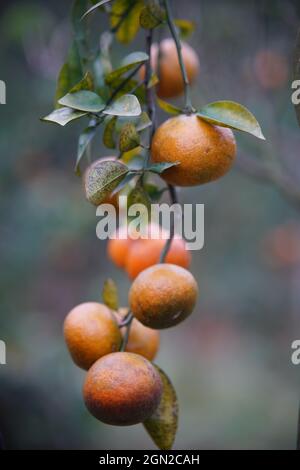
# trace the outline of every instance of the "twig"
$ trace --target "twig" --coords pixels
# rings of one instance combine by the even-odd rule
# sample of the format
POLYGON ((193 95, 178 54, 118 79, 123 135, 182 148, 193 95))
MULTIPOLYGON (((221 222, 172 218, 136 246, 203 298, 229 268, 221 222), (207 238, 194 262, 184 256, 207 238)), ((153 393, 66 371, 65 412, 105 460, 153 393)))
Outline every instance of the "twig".
POLYGON ((167 22, 172 36, 175 42, 176 47, 178 55, 179 62, 184 83, 185 101, 185 108, 184 110, 186 114, 192 114, 195 110, 192 105, 191 94, 190 89, 190 85, 185 65, 183 59, 182 51, 182 47, 176 27, 175 28, 172 12, 170 7, 169 0, 164 0, 165 7, 167 16, 167 22))
MULTIPOLYGON (((164 263, 167 255, 170 249, 175 234, 175 230, 174 217, 171 221, 170 226, 170 234, 168 239, 166 242, 161 254, 159 262, 164 263)), ((173 185, 168 185, 168 188, 172 205, 174 204, 178 204, 178 199, 176 189, 173 185)))

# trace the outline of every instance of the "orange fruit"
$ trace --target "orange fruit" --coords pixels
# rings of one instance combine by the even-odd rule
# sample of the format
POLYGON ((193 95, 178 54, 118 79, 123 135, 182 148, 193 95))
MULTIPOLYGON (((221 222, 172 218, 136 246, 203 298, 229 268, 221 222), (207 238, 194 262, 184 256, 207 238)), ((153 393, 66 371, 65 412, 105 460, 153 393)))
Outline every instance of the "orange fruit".
MULTIPOLYGON (((159 239, 150 239, 148 240, 139 240, 130 247, 128 253, 125 268, 130 279, 134 279, 140 272, 149 267, 158 263, 160 258, 161 253, 167 240, 159 239)), ((187 268, 189 267, 191 260, 191 256, 183 239, 175 238, 173 240, 165 261, 168 263, 173 264, 187 268)))
POLYGON ((179 164, 166 170, 162 174, 162 178, 171 184, 179 186, 192 186, 207 183, 219 178, 228 172, 232 165, 236 154, 236 145, 234 136, 232 131, 228 128, 217 126, 206 122, 195 115, 182 115, 169 119, 158 128, 153 138, 151 151, 153 163, 162 163, 171 162, 179 164))
POLYGON ((111 312, 105 305, 94 302, 88 302, 79 305, 72 309, 65 319, 64 326, 64 335, 67 346, 74 362, 80 367, 86 370, 90 368, 92 364, 100 358, 105 355, 119 350, 122 342, 122 336, 116 320, 111 312))
MULTIPOLYGON (((173 98, 178 96, 184 92, 184 85, 176 48, 175 43, 173 39, 167 38, 160 43, 160 60, 159 71, 158 68, 158 59, 159 49, 157 44, 152 44, 151 55, 151 61, 153 70, 159 75, 160 80, 157 86, 157 93, 160 98, 173 98)), ((200 66, 198 56, 192 47, 189 44, 182 42, 182 51, 183 59, 186 69, 188 78, 191 83, 195 80, 199 73, 200 66)), ((140 74, 143 79, 145 75, 145 70, 143 67, 140 74)))
POLYGON ((285 56, 281 54, 281 53, 271 49, 262 49, 256 54, 254 62, 254 71, 257 79, 260 84, 264 89, 269 90, 275 90, 283 87, 287 83, 289 75, 289 71, 288 62, 285 56))
POLYGON ((151 416, 156 409, 160 401, 162 393, 162 382, 159 374, 152 364, 148 360, 141 356, 132 353, 122 352, 110 354, 98 360, 91 368, 87 374, 83 389, 83 394, 85 403, 91 414, 101 421, 112 425, 127 426, 141 423, 151 416))
POLYGON ((184 268, 170 264, 157 264, 140 273, 133 282, 129 292, 129 302, 130 308, 134 316, 144 325, 154 329, 162 329, 174 326, 182 321, 191 314, 195 306, 198 294, 198 288, 197 283, 192 274, 184 268))
MULTIPOLYGON (((129 336, 127 344, 125 351, 141 355, 150 361, 153 361, 157 354, 159 347, 159 332, 145 326, 136 319, 133 319, 130 329, 129 336)), ((120 309, 118 313, 118 318, 119 324, 124 317, 128 312, 128 309, 120 309)), ((124 330, 125 332, 125 327, 120 330, 124 330)))
POLYGON ((107 246, 107 252, 109 257, 117 267, 121 268, 125 267, 129 251, 130 248, 133 242, 129 235, 126 227, 120 227, 116 232, 115 238, 109 238, 107 246))

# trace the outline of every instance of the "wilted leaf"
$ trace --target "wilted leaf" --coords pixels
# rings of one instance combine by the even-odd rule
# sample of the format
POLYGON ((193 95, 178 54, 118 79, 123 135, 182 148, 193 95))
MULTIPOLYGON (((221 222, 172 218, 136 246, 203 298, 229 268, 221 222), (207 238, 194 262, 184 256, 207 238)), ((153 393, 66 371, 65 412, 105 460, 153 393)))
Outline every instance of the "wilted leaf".
POLYGON ((148 167, 147 170, 148 171, 156 174, 160 174, 164 172, 166 170, 170 168, 179 164, 179 162, 173 163, 175 162, 166 162, 164 163, 160 163, 154 164, 148 167))
POLYGON ((168 103, 161 99, 157 97, 157 102, 160 108, 164 111, 168 113, 173 115, 177 115, 182 114, 183 111, 179 108, 169 103, 168 103))
POLYGON ((106 306, 112 310, 117 311, 119 307, 119 303, 118 290, 116 283, 111 279, 107 279, 104 283, 102 294, 103 301, 106 306))
POLYGON ((191 35, 195 29, 196 24, 193 22, 188 20, 182 19, 175 19, 174 22, 175 24, 178 28, 180 32, 180 35, 182 39, 185 39, 191 35))
POLYGON ((130 122, 127 122, 122 128, 120 132, 119 141, 119 150, 123 153, 131 150, 140 145, 140 137, 134 124, 130 122))
POLYGON ((105 114, 117 116, 139 116, 142 112, 140 104, 136 96, 134 95, 123 95, 123 96, 114 101, 114 102, 103 110, 104 115, 105 114))
POLYGON ((108 118, 107 119, 103 134, 103 142, 106 147, 110 149, 114 149, 116 148, 116 144, 114 135, 117 121, 117 116, 113 116, 108 118))
POLYGON ((88 201, 97 206, 104 202, 127 174, 129 170, 127 166, 118 161, 102 161, 100 160, 95 162, 86 170, 85 177, 85 190, 88 201))
POLYGON ((94 5, 88 10, 87 10, 81 18, 82 20, 87 16, 93 12, 101 6, 113 0, 102 0, 100 1, 94 5))
POLYGON ((142 52, 133 52, 124 58, 119 68, 113 71, 106 76, 106 83, 109 84, 113 83, 114 81, 132 69, 146 62, 149 58, 149 57, 146 53, 142 52))
POLYGON ((70 122, 74 120, 78 119, 86 115, 88 113, 76 111, 72 109, 63 107, 58 109, 57 109, 42 119, 42 121, 46 121, 55 123, 64 126, 70 122))
POLYGON ((246 108, 238 103, 230 101, 217 101, 209 104, 203 107, 198 111, 197 115, 201 118, 213 124, 246 132, 260 139, 265 139, 262 133, 259 123, 251 112, 246 108))
POLYGON ((105 108, 105 104, 99 95, 93 92, 85 90, 83 90, 73 93, 69 93, 59 100, 60 104, 77 110, 84 111, 92 113, 97 113, 101 111, 105 108))
POLYGON ((127 44, 131 42, 135 37, 138 31, 140 26, 139 21, 140 14, 144 4, 143 0, 115 0, 112 6, 111 15, 110 17, 112 29, 117 29, 116 38, 122 43, 127 44))
POLYGON ((142 28, 147 29, 152 29, 158 26, 165 20, 166 16, 165 10, 160 6, 156 0, 150 0, 146 6, 144 6, 141 12, 140 17, 140 24, 142 28))
POLYGON ((164 372, 157 366, 155 366, 160 375, 163 385, 163 391, 160 403, 157 409, 151 417, 143 423, 145 428, 159 449, 164 450, 171 450, 176 436, 178 421, 178 403, 175 390, 170 380, 164 372))
POLYGON ((81 133, 79 137, 78 144, 77 157, 75 167, 75 173, 79 175, 80 173, 79 167, 81 160, 84 155, 87 148, 95 135, 96 131, 96 124, 92 123, 81 133))

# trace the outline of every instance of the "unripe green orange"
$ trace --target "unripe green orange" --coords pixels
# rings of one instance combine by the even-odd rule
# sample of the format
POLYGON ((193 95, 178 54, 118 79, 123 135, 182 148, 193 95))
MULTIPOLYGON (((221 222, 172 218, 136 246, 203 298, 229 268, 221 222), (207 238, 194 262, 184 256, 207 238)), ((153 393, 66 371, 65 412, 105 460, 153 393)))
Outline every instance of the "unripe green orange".
POLYGON ((83 394, 85 403, 91 414, 104 423, 113 425, 126 426, 137 424, 142 422, 149 418, 156 409, 160 401, 162 393, 162 382, 159 374, 152 364, 148 360, 141 356, 132 353, 122 352, 107 355, 99 360, 91 367, 87 374, 83 389, 83 394))
POLYGON ((90 368, 92 364, 105 355, 119 350, 122 342, 122 336, 115 318, 109 309, 105 305, 94 302, 88 302, 79 305, 72 309, 65 319, 64 326, 64 332, 65 340, 73 361, 80 367, 86 370, 90 368))
POLYGON ((161 329, 175 326, 189 316, 192 312, 195 306, 198 294, 198 286, 196 281, 190 272, 183 268, 172 264, 159 264, 146 269, 140 273, 133 282, 129 292, 129 302, 130 308, 134 316, 144 325, 154 329, 161 329))

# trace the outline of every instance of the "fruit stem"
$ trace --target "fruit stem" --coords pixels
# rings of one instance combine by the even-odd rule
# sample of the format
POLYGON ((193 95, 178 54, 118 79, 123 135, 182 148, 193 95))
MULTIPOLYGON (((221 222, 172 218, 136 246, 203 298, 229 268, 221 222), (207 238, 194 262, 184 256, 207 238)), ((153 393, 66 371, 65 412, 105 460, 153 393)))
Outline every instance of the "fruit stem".
POLYGON ((176 47, 180 66, 183 80, 184 84, 185 100, 185 104, 184 113, 188 115, 192 114, 196 111, 192 105, 190 86, 190 83, 187 74, 186 68, 183 59, 181 42, 179 37, 178 32, 175 26, 173 17, 169 2, 169 0, 163 0, 165 6, 167 18, 167 22, 172 36, 174 40, 176 47))
POLYGON ((126 327, 126 329, 122 343, 120 350, 120 352, 124 352, 126 348, 128 342, 130 331, 133 319, 134 318, 132 313, 129 311, 122 323, 119 326, 119 328, 126 327))
MULTIPOLYGON (((174 217, 171 219, 170 230, 170 235, 167 241, 166 242, 161 254, 160 258, 159 263, 164 263, 167 255, 169 251, 175 234, 175 230, 174 217)), ((169 184, 168 187, 169 192, 172 205, 174 204, 178 204, 178 200, 176 188, 173 186, 169 184)))

